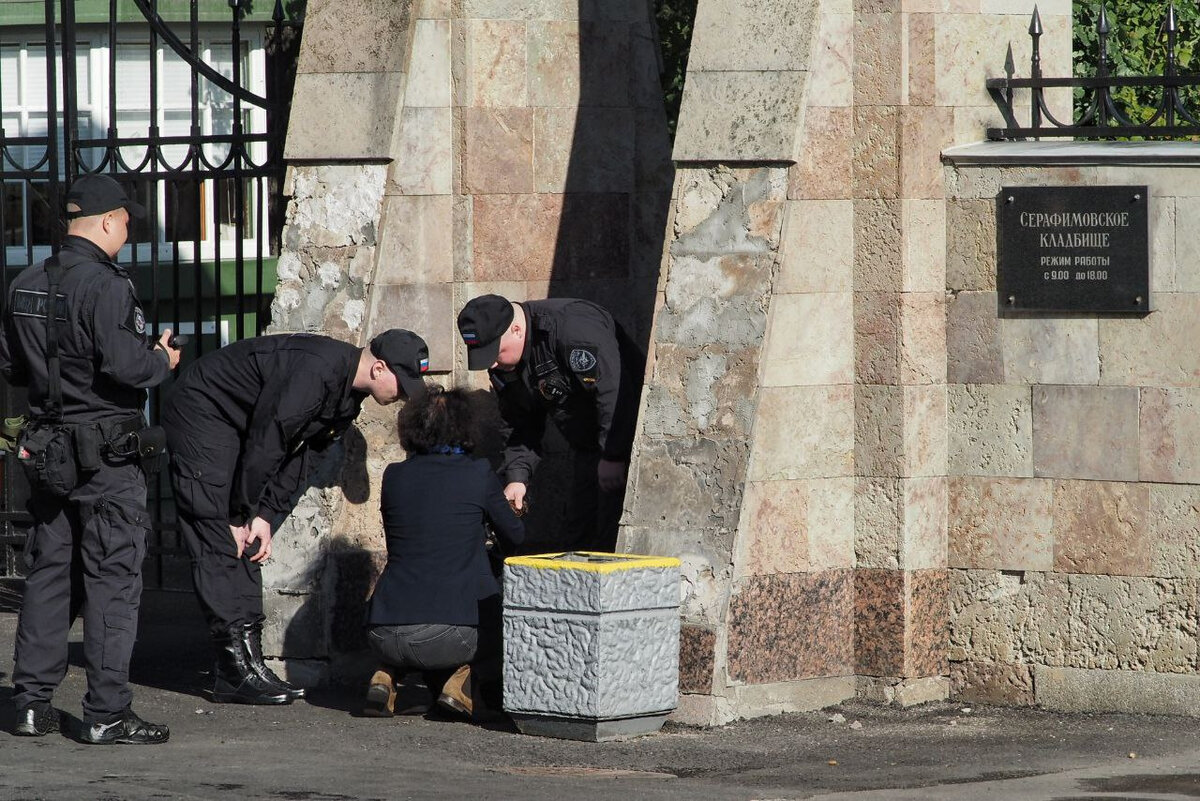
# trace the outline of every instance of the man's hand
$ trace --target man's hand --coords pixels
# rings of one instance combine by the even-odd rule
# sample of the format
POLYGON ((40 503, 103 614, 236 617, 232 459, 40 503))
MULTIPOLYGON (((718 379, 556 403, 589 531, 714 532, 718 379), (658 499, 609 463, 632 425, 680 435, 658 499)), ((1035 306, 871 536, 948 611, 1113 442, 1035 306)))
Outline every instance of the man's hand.
POLYGON ((518 515, 522 513, 525 507, 524 502, 527 490, 526 484, 519 482, 512 482, 505 487, 503 493, 505 497, 518 515))
POLYGON ((259 549, 254 555, 250 557, 250 561, 260 564, 270 558, 272 547, 271 548, 272 535, 270 522, 260 517, 255 517, 248 526, 248 535, 245 542, 247 546, 256 541, 259 542, 259 549))
POLYGON ((247 538, 249 535, 249 528, 245 525, 239 525, 229 524, 231 535, 235 542, 237 558, 240 559, 245 549, 247 538))
POLYGON ((170 368, 172 370, 176 368, 181 358, 181 350, 171 346, 170 341, 173 334, 172 329, 165 329, 154 347, 160 348, 166 354, 170 368))
POLYGON ((619 491, 625 483, 626 477, 626 466, 624 462, 601 459, 598 463, 597 472, 598 484, 601 491, 608 492, 619 491))

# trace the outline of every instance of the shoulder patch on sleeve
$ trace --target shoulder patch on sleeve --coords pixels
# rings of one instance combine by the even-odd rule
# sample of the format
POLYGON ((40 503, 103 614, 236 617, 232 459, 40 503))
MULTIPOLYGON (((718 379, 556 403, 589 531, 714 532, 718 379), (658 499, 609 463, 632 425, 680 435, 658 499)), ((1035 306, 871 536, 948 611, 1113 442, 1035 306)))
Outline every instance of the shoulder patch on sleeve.
POLYGON ((146 321, 144 313, 140 306, 135 303, 131 305, 130 311, 126 319, 122 324, 127 329, 138 335, 144 335, 146 331, 146 321))
POLYGON ((598 381, 599 366, 595 347, 591 345, 581 345, 573 348, 568 355, 568 365, 581 383, 590 387, 598 381))
POLYGON ((598 363, 593 348, 586 347, 576 347, 570 352, 568 360, 570 368, 577 373, 585 373, 594 369, 598 363))

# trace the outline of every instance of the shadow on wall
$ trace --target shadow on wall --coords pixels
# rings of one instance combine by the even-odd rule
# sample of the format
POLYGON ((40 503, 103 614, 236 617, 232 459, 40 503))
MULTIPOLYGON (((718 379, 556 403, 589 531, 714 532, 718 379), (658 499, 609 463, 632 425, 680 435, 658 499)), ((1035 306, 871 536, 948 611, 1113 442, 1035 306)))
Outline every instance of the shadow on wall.
MULTIPOLYGON (((579 91, 549 284, 548 296, 583 298, 608 309, 645 352, 648 347, 674 174, 670 156, 670 136, 659 75, 652 0, 645 0, 645 18, 633 24, 627 19, 604 19, 595 9, 608 6, 580 0, 579 51, 579 91)), ((530 485, 531 511, 526 521, 529 539, 524 552, 555 550, 553 529, 563 518, 573 472, 579 469, 595 470, 593 465, 578 465, 552 424, 543 443, 544 459, 530 485)))
MULTIPOLYGON (((309 489, 338 489, 348 502, 361 505, 370 501, 370 482, 367 463, 368 443, 359 429, 351 425, 340 440, 326 452, 310 454, 308 481, 294 499, 279 546, 293 558, 292 573, 281 580, 272 603, 267 603, 267 614, 283 626, 280 643, 297 680, 307 685, 330 678, 322 675, 305 676, 301 667, 307 659, 319 673, 326 660, 335 674, 346 653, 365 649, 362 631, 365 600, 383 564, 358 542, 341 536, 328 536, 337 521, 322 497, 306 494, 309 489)), ((267 619, 267 631, 272 630, 273 619, 267 619)))

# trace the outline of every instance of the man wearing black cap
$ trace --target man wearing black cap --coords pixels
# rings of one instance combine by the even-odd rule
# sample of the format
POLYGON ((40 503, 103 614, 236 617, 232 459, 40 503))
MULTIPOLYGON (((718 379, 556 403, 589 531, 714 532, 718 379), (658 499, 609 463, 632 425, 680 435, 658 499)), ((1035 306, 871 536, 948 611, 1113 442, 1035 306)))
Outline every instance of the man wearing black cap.
POLYGON ((377 335, 366 349, 316 334, 268 335, 232 343, 197 360, 178 379, 162 410, 171 456, 171 476, 181 534, 191 555, 195 589, 213 640, 215 655, 212 701, 257 704, 284 704, 304 696, 304 691, 279 678, 264 662, 261 647, 263 612, 261 564, 271 556, 273 525, 291 511, 292 499, 302 485, 309 450, 323 451, 351 426, 368 394, 382 405, 424 393, 423 373, 429 369, 426 342, 411 332, 394 328, 377 335))
POLYGON ((646 356, 607 311, 590 301, 563 298, 514 303, 498 295, 485 295, 469 301, 458 316, 458 327, 467 349, 469 370, 488 370, 508 431, 501 471, 505 481, 505 495, 517 511, 524 509, 528 485, 539 459, 546 417, 550 418, 567 440, 576 455, 575 477, 570 492, 568 513, 556 545, 565 549, 610 551, 615 546, 646 356))
POLYGON ((0 373, 12 385, 27 387, 31 421, 17 442, 18 459, 33 476, 29 509, 34 521, 24 547, 28 573, 16 637, 13 679, 18 735, 41 736, 59 729, 60 715, 50 702, 68 667, 68 633, 74 618, 82 610, 88 691, 83 700, 83 742, 157 744, 168 740, 168 727, 145 722, 132 711, 128 672, 136 631, 142 584, 141 570, 148 520, 146 482, 136 448, 127 447, 147 426, 142 414, 147 389, 161 383, 178 363, 181 353, 170 345, 170 330, 154 341, 147 334, 147 323, 127 272, 113 261, 127 240, 130 217, 144 217, 144 208, 129 199, 118 182, 105 175, 83 175, 73 181, 66 197, 67 234, 57 255, 25 270, 12 282, 0 334, 0 373), (64 457, 48 475, 45 453, 37 443, 54 442, 64 457), (36 481, 38 469, 54 481, 36 481))

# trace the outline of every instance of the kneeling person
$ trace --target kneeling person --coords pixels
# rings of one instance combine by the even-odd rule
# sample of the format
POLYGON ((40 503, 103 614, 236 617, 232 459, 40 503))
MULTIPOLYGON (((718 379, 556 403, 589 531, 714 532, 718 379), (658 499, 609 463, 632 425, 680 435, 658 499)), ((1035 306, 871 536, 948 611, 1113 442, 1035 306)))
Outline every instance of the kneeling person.
POLYGON ((435 386, 423 399, 406 405, 399 415, 400 440, 409 457, 384 469, 381 504, 388 560, 370 601, 367 642, 383 664, 370 682, 365 714, 389 717, 393 712, 396 680, 409 670, 421 670, 432 693, 446 687, 438 702, 460 713, 478 717, 488 688, 499 687, 501 658, 499 585, 491 570, 485 546, 488 525, 509 548, 523 541, 524 527, 505 498, 500 481, 486 460, 473 458, 472 414, 466 390, 443 391, 435 386), (446 682, 451 672, 469 663, 471 669, 454 674, 467 681, 446 682))

